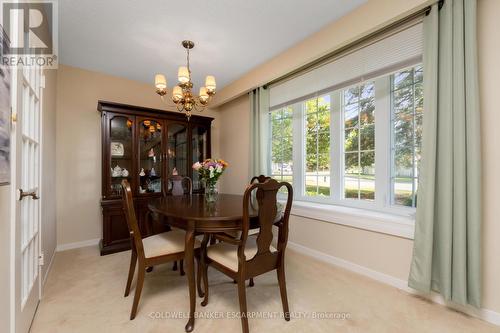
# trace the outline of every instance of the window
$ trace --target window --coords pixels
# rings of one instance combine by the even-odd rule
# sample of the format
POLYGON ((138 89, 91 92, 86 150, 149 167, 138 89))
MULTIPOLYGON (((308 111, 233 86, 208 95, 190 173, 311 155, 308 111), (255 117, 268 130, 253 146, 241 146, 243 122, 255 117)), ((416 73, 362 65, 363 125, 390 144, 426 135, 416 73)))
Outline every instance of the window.
POLYGON ((373 82, 368 82, 361 85, 357 85, 343 91, 343 99, 342 108, 344 119, 344 197, 351 199, 374 200, 375 196, 375 113, 375 91, 373 82))
POLYGON ((293 140, 292 131, 292 117, 293 113, 291 107, 284 107, 270 113, 271 143, 271 176, 279 181, 285 181, 293 183, 293 160, 292 151, 293 140))
POLYGON ((421 65, 417 67, 394 73, 391 77, 392 140, 392 174, 391 178, 392 198, 392 204, 415 207, 417 202, 417 194, 422 128, 423 94, 423 73, 421 65))
POLYGON ((422 127, 423 101, 423 73, 421 65, 417 65, 334 90, 328 93, 298 101, 277 108, 269 112, 271 144, 270 166, 272 177, 278 180, 292 182, 296 200, 321 202, 391 212, 408 212, 405 207, 415 208, 417 203, 417 189, 422 127))
MULTIPOLYGON (((270 131, 266 137, 270 137, 269 173, 277 179, 290 181, 294 188, 294 200, 345 206, 401 215, 401 221, 411 221, 418 202, 418 188, 423 109, 423 79, 422 60, 424 40, 421 18, 416 18, 381 33, 374 38, 361 41, 351 48, 340 51, 301 72, 277 83, 271 84, 269 88, 270 131)), ((364 224, 358 220, 355 224, 364 224)))
POLYGON ((305 131, 305 194, 309 196, 330 196, 330 96, 326 95, 321 97, 308 100, 304 103, 305 131))

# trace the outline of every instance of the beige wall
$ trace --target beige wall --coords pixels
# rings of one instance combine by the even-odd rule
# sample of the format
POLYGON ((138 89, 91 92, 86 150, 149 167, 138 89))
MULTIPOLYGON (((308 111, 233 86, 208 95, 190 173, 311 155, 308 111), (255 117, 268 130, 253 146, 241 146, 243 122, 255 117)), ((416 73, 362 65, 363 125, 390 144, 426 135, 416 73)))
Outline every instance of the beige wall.
POLYGON ((43 140, 42 145, 42 177, 41 181, 43 194, 42 196, 41 229, 41 250, 44 254, 45 258, 45 264, 41 269, 41 276, 43 280, 46 276, 49 263, 55 252, 57 243, 56 238, 57 235, 56 230, 56 112, 57 70, 45 70, 44 72, 46 83, 43 91, 42 122, 42 136, 43 140))
MULTIPOLYGON (((98 100, 104 100, 154 108, 174 110, 173 106, 166 107, 155 92, 153 85, 146 84, 121 78, 61 65, 58 71, 57 118, 57 222, 57 244, 60 245, 102 238, 102 229, 100 205, 101 191, 101 152, 100 113, 96 110, 98 100)), ((218 153, 218 120, 214 120, 212 129, 213 133, 212 139, 213 155, 218 153)), ((203 113, 207 116, 217 116, 209 110, 203 113)))
POLYGON ((250 136, 249 129, 249 98, 245 95, 230 102, 222 106, 218 109, 220 116, 220 149, 221 153, 220 157, 228 162, 229 166, 224 175, 221 177, 220 186, 225 193, 240 194, 244 191, 246 183, 249 181, 249 140, 250 136))
MULTIPOLYGON (((483 136, 484 208, 483 255, 483 303, 485 308, 500 312, 500 240, 500 223, 498 223, 498 208, 500 176, 498 172, 500 166, 500 152, 498 145, 500 134, 497 128, 498 121, 498 100, 496 91, 500 85, 500 67, 498 63, 500 56, 500 47, 498 43, 500 0, 479 0, 478 28, 479 56, 483 136)), ((411 259, 413 242, 411 240, 300 217, 292 216, 291 220, 290 241, 400 279, 407 280, 411 259)), ((278 72, 270 67, 276 65, 280 69, 297 67, 305 60, 318 55, 316 46, 323 50, 343 43, 342 38, 349 39, 356 35, 362 35, 364 30, 373 30, 370 25, 379 24, 392 19, 390 15, 398 16, 422 1, 385 1, 372 0, 341 20, 254 70, 224 89, 221 94, 223 99, 228 100, 238 95, 257 84, 263 83, 278 72), (374 4, 387 4, 379 8, 374 4)), ((219 107, 221 124, 230 124, 234 127, 221 126, 221 157, 228 159, 231 165, 223 179, 221 191, 241 194, 243 187, 241 183, 248 178, 249 104, 247 94, 219 107)))
POLYGON ((500 0, 478 0, 478 40, 479 74, 481 113, 482 118, 483 172, 483 249, 484 303, 485 307, 500 312, 500 227, 498 210, 500 198, 500 193, 498 189, 500 184, 500 151, 498 145, 500 141, 500 133, 498 129, 499 110, 498 103, 498 87, 500 87, 500 46, 499 42, 500 22, 498 16, 500 12, 500 0))

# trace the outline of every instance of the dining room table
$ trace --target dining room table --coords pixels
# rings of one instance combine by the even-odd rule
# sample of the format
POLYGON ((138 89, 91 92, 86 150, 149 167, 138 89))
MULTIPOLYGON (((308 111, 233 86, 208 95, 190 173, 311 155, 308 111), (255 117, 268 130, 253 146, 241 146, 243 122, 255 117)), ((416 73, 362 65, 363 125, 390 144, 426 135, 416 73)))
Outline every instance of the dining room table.
MULTIPOLYGON (((189 306, 189 318, 185 328, 185 332, 191 332, 194 328, 195 319, 194 315, 196 308, 196 285, 194 269, 194 252, 195 236, 202 234, 209 234, 238 231, 242 229, 243 207, 243 195, 219 194, 215 202, 208 202, 203 194, 190 194, 182 196, 167 196, 150 201, 148 205, 149 210, 167 218, 161 219, 170 226, 181 229, 186 230, 185 241, 185 271, 188 279, 190 308, 189 306)), ((251 219, 250 228, 258 228, 257 210, 251 206, 249 208, 249 215, 251 219)))

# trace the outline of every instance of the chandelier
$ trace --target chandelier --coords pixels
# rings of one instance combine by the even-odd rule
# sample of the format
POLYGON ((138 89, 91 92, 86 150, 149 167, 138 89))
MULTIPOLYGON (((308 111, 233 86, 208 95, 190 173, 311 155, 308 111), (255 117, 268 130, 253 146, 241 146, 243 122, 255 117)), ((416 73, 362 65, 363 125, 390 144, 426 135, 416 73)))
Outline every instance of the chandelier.
MULTIPOLYGON (((205 108, 215 93, 216 88, 216 84, 214 76, 206 76, 205 85, 199 89, 199 95, 195 97, 192 92, 193 84, 191 80, 190 59, 190 51, 194 46, 194 42, 187 40, 182 41, 182 46, 187 50, 187 66, 181 66, 178 70, 178 84, 173 88, 172 95, 172 100, 176 105, 178 111, 185 112, 189 120, 192 110, 201 111, 205 108)), ((164 97, 167 93, 167 82, 165 76, 161 74, 155 74, 155 82, 156 92, 165 103, 164 97)))

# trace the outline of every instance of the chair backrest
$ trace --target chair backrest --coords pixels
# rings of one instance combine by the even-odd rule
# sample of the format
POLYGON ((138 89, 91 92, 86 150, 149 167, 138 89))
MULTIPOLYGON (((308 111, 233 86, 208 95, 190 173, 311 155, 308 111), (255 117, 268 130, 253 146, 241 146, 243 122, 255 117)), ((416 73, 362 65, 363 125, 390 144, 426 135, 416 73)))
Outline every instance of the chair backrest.
MULTIPOLYGON (((252 177, 249 184, 259 183, 263 183, 269 179, 271 179, 272 178, 264 175, 258 175, 260 176, 256 176, 252 177)), ((256 201, 256 191, 254 190, 251 195, 250 203, 252 208, 255 209, 257 209, 258 205, 256 201)))
POLYGON ((170 176, 167 180, 167 187, 166 191, 163 192, 166 194, 170 194, 174 196, 179 196, 187 194, 192 194, 192 182, 191 178, 178 175, 173 175, 175 176, 170 176))
POLYGON ((123 207, 129 231, 131 235, 132 239, 132 246, 134 246, 139 256, 144 257, 144 251, 143 246, 142 239, 136 216, 135 211, 130 184, 125 178, 121 184, 123 189, 122 193, 123 203, 123 207))
POLYGON ((253 184, 256 180, 258 183, 262 183, 269 179, 271 179, 272 178, 264 175, 258 175, 260 176, 255 176, 251 178, 250 184, 253 184))
MULTIPOLYGON (((258 250, 256 256, 268 252, 273 238, 273 224, 279 227, 278 243, 278 253, 285 249, 288 238, 288 227, 289 219, 293 198, 293 190, 291 185, 286 182, 277 182, 275 179, 269 178, 261 183, 250 184, 245 191, 243 202, 243 219, 242 232, 240 238, 240 248, 237 255, 243 255, 250 224, 250 219, 249 210, 251 206, 251 199, 253 191, 256 191, 255 194, 258 205, 258 214, 260 229, 257 239, 257 244, 258 250), (278 208, 277 196, 278 192, 282 187, 286 187, 288 194, 286 203, 282 218, 277 223, 276 219, 278 208)), ((248 260, 253 258, 245 258, 248 260)))

